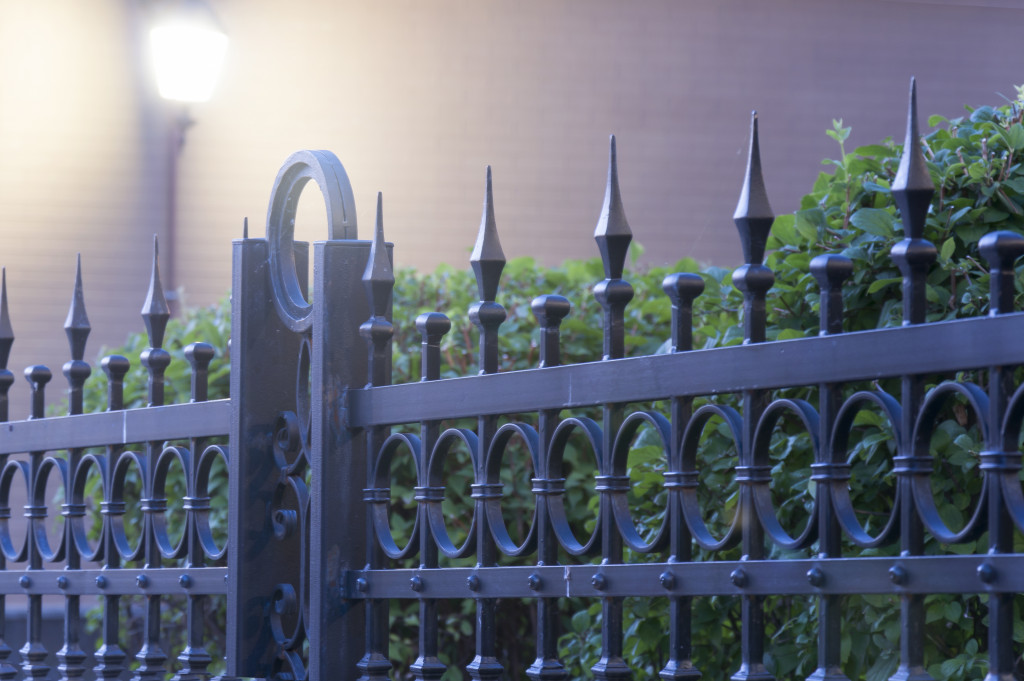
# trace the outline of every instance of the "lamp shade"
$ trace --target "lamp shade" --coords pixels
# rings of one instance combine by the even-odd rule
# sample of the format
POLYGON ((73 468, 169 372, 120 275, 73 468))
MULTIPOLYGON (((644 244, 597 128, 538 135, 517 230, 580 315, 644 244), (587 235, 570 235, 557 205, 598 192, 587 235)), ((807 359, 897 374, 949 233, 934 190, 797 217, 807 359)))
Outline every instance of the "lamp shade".
POLYGON ((159 94, 166 99, 184 102, 203 102, 210 98, 219 76, 228 45, 228 38, 207 4, 201 0, 184 0, 165 6, 150 30, 150 47, 159 94))

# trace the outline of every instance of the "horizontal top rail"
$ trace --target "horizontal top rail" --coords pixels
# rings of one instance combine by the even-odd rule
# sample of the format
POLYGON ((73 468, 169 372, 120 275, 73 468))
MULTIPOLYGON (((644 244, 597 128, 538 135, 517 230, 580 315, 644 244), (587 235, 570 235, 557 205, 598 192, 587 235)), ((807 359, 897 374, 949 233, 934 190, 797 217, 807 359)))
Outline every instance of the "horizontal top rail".
POLYGON ((348 426, 352 428, 497 414, 507 414, 656 400, 676 396, 697 396, 901 376, 956 371, 1024 363, 1024 312, 991 317, 964 319, 859 332, 588 363, 368 388, 349 392, 348 426))
POLYGON ((0 424, 0 455, 34 451, 50 451, 73 448, 79 448, 226 435, 230 429, 231 402, 227 399, 188 403, 17 421, 0 424))

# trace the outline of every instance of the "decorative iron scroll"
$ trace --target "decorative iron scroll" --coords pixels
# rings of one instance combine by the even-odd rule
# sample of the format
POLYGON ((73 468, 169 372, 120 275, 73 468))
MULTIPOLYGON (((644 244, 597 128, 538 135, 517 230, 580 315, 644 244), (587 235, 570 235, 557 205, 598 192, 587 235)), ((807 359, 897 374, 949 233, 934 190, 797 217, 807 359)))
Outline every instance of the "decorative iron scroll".
POLYGON ((364 279, 372 313, 362 332, 369 348, 369 385, 345 395, 347 424, 353 434, 364 433, 371 468, 363 498, 369 508, 367 568, 350 573, 344 596, 366 602, 366 652, 357 666, 363 680, 390 678, 388 598, 419 601, 419 657, 408 667, 416 679, 437 679, 447 670, 438 657, 438 601, 469 598, 476 602, 476 655, 464 669, 474 679, 502 678, 494 628, 497 598, 530 598, 536 606, 536 660, 526 673, 533 679, 562 679, 569 674, 557 653, 559 597, 600 598, 603 654, 591 671, 597 679, 628 679, 633 673, 623 656, 622 599, 628 596, 668 596, 671 626, 669 660, 659 674, 666 679, 697 679, 690 643, 690 609, 694 596, 740 596, 742 656, 733 679, 767 679, 764 597, 780 593, 818 597, 818 667, 811 679, 842 679, 840 597, 847 594, 894 593, 902 606, 900 680, 929 678, 923 667, 924 596, 933 593, 988 593, 990 679, 1013 673, 1013 595, 1024 590, 1024 557, 1013 552, 1013 532, 1024 532, 1024 501, 1018 440, 1024 415, 1024 390, 1007 382, 1024 355, 1009 339, 1024 331, 1024 316, 1012 311, 1014 263, 1024 252, 1024 237, 1007 231, 987 235, 979 246, 991 269, 991 316, 924 325, 925 275, 936 249, 921 236, 933 187, 920 150, 912 82, 904 157, 893 188, 908 236, 891 253, 904 275, 904 327, 844 335, 842 328, 842 284, 853 272, 851 260, 837 254, 816 257, 810 267, 822 293, 820 337, 767 343, 765 301, 775 276, 762 262, 773 217, 762 178, 756 113, 752 125, 747 170, 735 217, 746 262, 732 275, 744 296, 742 346, 692 350, 692 304, 704 288, 696 274, 667 276, 663 288, 672 301, 671 354, 624 359, 623 311, 634 293, 621 274, 631 236, 618 188, 615 139, 611 144, 606 200, 595 233, 607 277, 593 288, 604 311, 604 356, 602 362, 560 366, 559 325, 569 312, 568 300, 549 294, 532 302, 540 328, 540 367, 497 375, 498 329, 506 314, 495 298, 504 259, 496 233, 489 168, 480 234, 471 259, 480 296, 469 315, 480 330, 479 375, 440 380, 440 341, 451 325, 441 313, 423 314, 415 322, 422 336, 422 382, 390 386, 391 321, 386 317, 393 281, 386 258, 379 204, 376 236, 364 279), (983 487, 964 526, 950 528, 939 512, 930 486, 934 465, 930 442, 940 413, 954 401, 979 425, 984 444, 978 463, 983 487), (892 512, 872 530, 856 516, 851 497, 850 437, 864 409, 882 416, 896 445, 892 512), (772 494, 772 437, 783 421, 805 430, 813 459, 807 476, 816 488, 805 525, 793 529, 781 521, 772 494), (739 494, 734 516, 723 528, 710 528, 701 501, 701 439, 712 422, 731 437, 737 457, 732 476, 739 494), (661 525, 645 535, 630 509, 628 455, 641 429, 661 448, 666 504, 661 525), (586 443, 595 461, 594 485, 600 501, 591 534, 582 537, 567 520, 564 456, 571 439, 586 443), (512 443, 529 453, 535 509, 527 536, 513 541, 502 513, 504 460, 512 443), (446 494, 445 461, 455 446, 468 450, 473 473, 471 527, 464 544, 454 543, 442 507, 446 494), (416 517, 410 541, 402 546, 391 531, 393 461, 410 456, 416 471, 416 517), (927 534, 946 546, 974 540, 989 531, 989 553, 981 555, 923 555, 927 534), (925 374, 986 370, 988 388, 965 380, 945 381, 926 391, 925 374), (901 393, 846 389, 845 385, 880 378, 896 379, 901 393), (897 546, 897 556, 842 555, 843 542, 862 549, 897 546), (738 546, 740 560, 693 560, 694 545, 714 554, 738 546), (773 391, 803 386, 815 388, 818 404, 773 391), (477 419, 477 428, 440 430, 441 420, 477 419), (627 409, 626 403, 662 401, 668 411, 627 409), (779 560, 777 554, 816 547, 813 558, 779 560), (475 558, 475 567, 444 567, 439 558, 475 558), (625 562, 627 553, 662 556, 654 562, 625 562), (420 422, 419 433, 392 432, 392 425, 420 422), (738 407, 708 396, 735 393, 738 407), (502 564, 531 556, 535 565, 502 564), (536 414, 531 424, 514 420, 523 413, 536 414))

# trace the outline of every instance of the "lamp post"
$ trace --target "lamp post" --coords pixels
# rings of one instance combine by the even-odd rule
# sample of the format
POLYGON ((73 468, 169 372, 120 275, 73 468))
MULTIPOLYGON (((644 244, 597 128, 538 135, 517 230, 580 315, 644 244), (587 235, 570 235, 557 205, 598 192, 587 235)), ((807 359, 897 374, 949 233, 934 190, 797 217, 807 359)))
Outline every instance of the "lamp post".
POLYGON ((165 236, 164 253, 166 297, 173 310, 177 307, 178 293, 175 284, 176 209, 178 164, 186 130, 194 123, 188 112, 188 104, 207 101, 211 97, 219 76, 228 45, 228 37, 206 0, 157 0, 153 6, 154 13, 149 32, 149 49, 158 91, 161 97, 170 103, 168 137, 167 222, 165 236))

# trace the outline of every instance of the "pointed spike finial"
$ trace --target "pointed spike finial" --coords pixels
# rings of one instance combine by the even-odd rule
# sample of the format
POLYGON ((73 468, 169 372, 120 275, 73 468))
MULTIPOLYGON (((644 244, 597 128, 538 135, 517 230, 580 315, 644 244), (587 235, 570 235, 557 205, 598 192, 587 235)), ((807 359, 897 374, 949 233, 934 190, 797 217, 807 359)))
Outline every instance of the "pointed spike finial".
POLYGON ((616 137, 611 134, 609 150, 609 163, 606 190, 602 211, 597 224, 594 235, 600 251, 607 279, 621 279, 629 245, 632 240, 632 233, 624 212, 619 186, 617 167, 616 137))
POLYGON ((495 301, 497 289, 506 260, 499 239, 494 215, 491 166, 486 167, 485 193, 483 211, 478 237, 470 260, 476 278, 480 300, 495 301))
POLYGON ((762 264, 767 240, 774 217, 767 195, 763 178, 760 155, 757 111, 751 113, 751 130, 747 166, 740 197, 733 218, 739 232, 744 256, 744 261, 748 264, 762 264))
POLYGON ((249 232, 248 217, 246 216, 243 220, 243 240, 247 240, 249 237, 249 232))
POLYGON ((158 258, 159 252, 158 236, 154 236, 154 250, 150 283, 142 314, 147 330, 151 347, 158 348, 162 346, 165 327, 170 316, 169 309, 164 294, 160 277, 158 258))
POLYGON ((10 353, 14 339, 14 335, 9 314, 6 281, 6 268, 2 268, 2 273, 0 273, 0 369, 6 371, 10 353))
POLYGON ((892 194, 899 208, 904 227, 904 233, 909 238, 922 238, 927 213, 934 191, 934 186, 921 149, 917 116, 916 79, 912 77, 910 84, 907 125, 904 147, 897 173, 892 185, 892 194))
POLYGON ((77 255, 76 276, 71 304, 64 327, 69 344, 72 360, 83 360, 86 342, 91 330, 85 306, 82 278, 81 255, 77 255))
POLYGON ((390 302, 395 280, 392 264, 388 254, 383 229, 382 202, 382 193, 378 191, 375 231, 366 268, 363 275, 364 288, 370 303, 372 315, 379 317, 385 316, 390 302))

